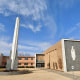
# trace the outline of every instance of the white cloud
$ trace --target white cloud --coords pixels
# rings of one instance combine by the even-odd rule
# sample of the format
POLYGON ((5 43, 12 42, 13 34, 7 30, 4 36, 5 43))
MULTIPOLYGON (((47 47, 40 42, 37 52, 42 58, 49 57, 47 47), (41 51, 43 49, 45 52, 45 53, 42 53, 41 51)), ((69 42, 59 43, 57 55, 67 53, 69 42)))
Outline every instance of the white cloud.
MULTIPOLYGON (((32 43, 27 43, 32 46, 28 46, 26 45, 25 47, 24 45, 18 45, 18 49, 20 50, 17 52, 22 53, 23 55, 25 54, 26 55, 30 54, 30 55, 34 55, 35 53, 41 52, 45 50, 51 46, 51 44, 49 42, 37 42, 37 43, 36 42, 34 43, 32 42, 32 43), (33 46, 33 47, 30 47, 33 46), (25 50, 27 50, 25 51, 25 50), (23 54, 23 53, 25 53, 23 54)), ((3 53, 5 56, 6 54, 9 55, 10 54, 10 51, 12 47, 12 43, 9 43, 5 41, 2 41, 0 40, 0 53, 3 53)))
MULTIPOLYGON (((4 14, 5 16, 14 15, 16 12, 16 14, 20 13, 18 14, 23 15, 27 20, 27 17, 31 17, 31 19, 36 21, 40 20, 45 24, 41 24, 40 26, 39 22, 41 21, 37 22, 38 24, 35 26, 29 22, 29 24, 22 24, 23 27, 31 29, 33 32, 41 31, 42 27, 46 26, 45 29, 46 27, 50 36, 48 38, 51 36, 52 37, 54 37, 55 33, 56 35, 57 28, 56 23, 54 19, 54 18, 49 15, 49 17, 47 14, 47 17, 44 13, 45 10, 47 10, 47 7, 46 0, 22 0, 19 2, 18 2, 20 6, 19 5, 19 9, 17 8, 18 4, 17 6, 17 0, 0 0, 0 14, 4 14)), ((33 42, 32 40, 31 44, 29 41, 29 45, 32 45, 30 46, 19 45, 19 49, 30 50, 43 50, 41 51, 45 50, 51 46, 51 43, 47 42, 33 42)), ((7 45, 11 45, 12 44, 5 41, 2 42, 5 44, 9 47, 10 48, 6 49, 7 47, 4 46, 6 45, 2 46, 4 47, 3 49, 7 51, 4 52, 9 52, 11 48, 12 47, 7 45)), ((45 32, 47 32, 46 30, 45 32)), ((0 50, 2 51, 4 50, 0 50)))
POLYGON ((67 35, 71 33, 77 29, 78 28, 74 27, 70 29, 69 29, 67 33, 65 34, 67 35))
POLYGON ((32 26, 34 25, 28 24, 30 25, 21 24, 21 27, 28 28, 32 30, 34 32, 40 31, 42 26, 40 25, 39 25, 36 27, 32 26))
POLYGON ((0 25, 0 31, 5 31, 5 27, 1 22, 0 25))
POLYGON ((34 47, 38 49, 38 51, 41 50, 39 51, 43 51, 49 48, 52 44, 49 42, 38 42, 32 41, 28 41, 24 40, 26 41, 20 41, 20 43, 28 45, 34 47))
POLYGON ((6 42, 10 41, 11 38, 8 36, 0 36, 0 41, 5 41, 6 42))
POLYGON ((11 45, 13 44, 9 43, 10 37, 8 36, 0 36, 0 53, 4 53, 9 55, 11 49, 11 45))
POLYGON ((9 54, 11 49, 11 44, 5 41, 1 41, 0 39, 0 52, 2 53, 9 54))
POLYGON ((34 56, 35 53, 31 52, 29 52, 19 51, 18 54, 18 56, 34 56))
POLYGON ((76 26, 71 28, 67 31, 66 35, 70 34, 80 28, 80 23, 78 23, 75 25, 76 26))
POLYGON ((47 9, 46 2, 45 0, 19 0, 21 1, 13 0, 0 0, 0 13, 5 14, 5 13, 9 13, 9 15, 11 15, 15 13, 17 13, 18 15, 18 13, 24 16, 28 16, 32 15, 34 20, 40 19, 40 18, 43 14, 44 10, 46 10, 47 9))
POLYGON ((74 38, 76 37, 73 36, 69 37, 69 39, 76 39, 74 38))
MULTIPOLYGON (((5 54, 9 54, 12 47, 12 43, 8 43, 8 41, 6 40, 0 40, 0 52, 5 54)), ((36 47, 26 46, 22 45, 18 45, 18 49, 23 51, 26 50, 32 50, 30 51, 35 50, 40 50, 36 47)))
POLYGON ((51 38, 55 38, 54 37, 57 31, 57 26, 55 21, 53 17, 49 16, 46 16, 46 18, 44 18, 44 22, 46 27, 48 28, 49 34, 51 38))
POLYGON ((56 22, 55 22, 54 18, 53 18, 48 14, 45 15, 44 11, 45 13, 47 10, 47 1, 45 0, 19 0, 21 1, 13 0, 0 0, 0 10, 1 12, 0 13, 4 14, 5 16, 14 15, 15 13, 18 14, 18 13, 23 16, 25 17, 23 18, 27 19, 27 17, 29 17, 31 21, 36 21, 37 25, 35 25, 30 22, 28 24, 28 21, 23 23, 22 24, 23 27, 31 29, 33 32, 41 31, 41 28, 45 26, 44 24, 48 24, 46 25, 47 27, 45 28, 49 29, 49 36, 50 34, 53 38, 57 30, 56 22))
POLYGON ((27 50, 38 50, 38 48, 27 46, 22 45, 18 45, 19 50, 20 49, 27 50))
POLYGON ((80 22, 76 24, 79 28, 80 26, 80 22))
MULTIPOLYGON (((24 41, 20 42, 23 43, 23 44, 24 45, 20 44, 18 46, 19 51, 17 52, 21 52, 28 53, 31 55, 33 55, 35 53, 41 52, 45 50, 51 46, 51 43, 47 42, 41 42, 27 41, 22 42, 24 41)), ((0 38, 0 53, 2 53, 6 55, 6 54, 9 55, 10 53, 10 51, 12 47, 12 43, 9 43, 10 38, 8 37, 4 37, 6 36, 0 38)))
MULTIPOLYGON (((9 55, 10 53, 10 51, 12 47, 12 43, 9 43, 6 41, 5 40, 3 41, 0 40, 0 53, 3 53, 5 55, 9 55)), ((18 45, 18 49, 21 50, 17 52, 24 54, 25 52, 27 56, 27 53, 31 55, 34 53, 31 52, 27 52, 27 50, 31 50, 30 51, 36 50, 34 51, 39 50, 38 48, 27 46, 22 45, 18 45), (26 49, 26 52, 23 51, 25 51, 26 49)))
POLYGON ((52 44, 49 42, 33 42, 35 43, 31 42, 34 44, 31 45, 38 47, 40 51, 40 49, 43 51, 49 48, 52 44))
MULTIPOLYGON (((42 28, 45 27, 45 29, 44 33, 45 33, 46 31, 49 36, 48 38, 54 38, 55 35, 57 31, 57 26, 55 21, 53 17, 49 16, 45 16, 47 17, 43 17, 42 20, 43 23, 41 25, 40 21, 37 25, 37 26, 32 25, 34 24, 28 24, 28 26, 25 22, 25 24, 21 24, 21 27, 23 27, 27 29, 29 28, 30 29, 34 32, 42 31, 42 28)), ((44 34, 42 35, 44 36, 44 34)))
POLYGON ((76 0, 58 0, 59 4, 59 5, 64 8, 68 8, 72 7, 75 1, 76 0), (64 6, 65 7, 63 7, 63 6, 64 6))

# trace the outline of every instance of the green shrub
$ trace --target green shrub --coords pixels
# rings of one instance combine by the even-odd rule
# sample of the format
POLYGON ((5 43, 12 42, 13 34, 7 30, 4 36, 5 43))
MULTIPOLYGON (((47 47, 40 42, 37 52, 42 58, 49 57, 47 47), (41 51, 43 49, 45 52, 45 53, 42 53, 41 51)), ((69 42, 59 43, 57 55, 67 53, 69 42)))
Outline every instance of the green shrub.
POLYGON ((24 68, 24 66, 18 66, 18 68, 24 68))
POLYGON ((26 68, 34 68, 34 66, 26 66, 26 68))
POLYGON ((33 66, 18 66, 18 68, 36 68, 33 66))

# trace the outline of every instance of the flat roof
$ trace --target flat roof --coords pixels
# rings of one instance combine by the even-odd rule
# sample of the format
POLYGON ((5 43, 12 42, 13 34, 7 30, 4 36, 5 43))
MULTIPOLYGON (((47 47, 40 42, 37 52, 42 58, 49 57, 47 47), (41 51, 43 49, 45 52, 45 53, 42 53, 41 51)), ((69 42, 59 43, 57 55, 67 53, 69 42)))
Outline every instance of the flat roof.
MULTIPOLYGON (((20 57, 33 57, 34 59, 34 56, 17 56, 20 57)), ((10 57, 8 56, 2 56, 5 57, 10 57)))
POLYGON ((20 57, 35 57, 33 56, 17 56, 20 57))
POLYGON ((80 40, 70 39, 63 39, 61 40, 65 40, 76 41, 80 41, 80 40))
POLYGON ((35 54, 38 55, 46 55, 44 54, 40 53, 42 54, 35 54))

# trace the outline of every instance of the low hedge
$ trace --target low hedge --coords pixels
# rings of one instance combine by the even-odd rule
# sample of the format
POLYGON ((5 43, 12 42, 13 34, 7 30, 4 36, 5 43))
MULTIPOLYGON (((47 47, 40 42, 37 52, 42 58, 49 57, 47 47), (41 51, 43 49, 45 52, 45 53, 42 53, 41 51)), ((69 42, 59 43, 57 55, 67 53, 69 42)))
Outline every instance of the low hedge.
POLYGON ((24 68, 24 66, 18 66, 18 68, 24 68))
MULTIPOLYGON (((33 66, 18 66, 18 68, 36 68, 33 66)), ((6 68, 6 66, 0 66, 0 68, 6 68)))
POLYGON ((6 68, 6 66, 0 66, 0 68, 6 68))
POLYGON ((18 68, 36 68, 33 66, 18 66, 18 68))
POLYGON ((34 68, 34 66, 26 66, 26 68, 34 68))

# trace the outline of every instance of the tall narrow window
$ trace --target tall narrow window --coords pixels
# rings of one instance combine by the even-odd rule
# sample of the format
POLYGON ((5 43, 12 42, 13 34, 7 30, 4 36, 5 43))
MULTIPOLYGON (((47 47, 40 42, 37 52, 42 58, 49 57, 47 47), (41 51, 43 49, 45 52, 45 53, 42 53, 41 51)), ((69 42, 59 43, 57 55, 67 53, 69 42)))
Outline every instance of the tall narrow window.
POLYGON ((30 59, 33 60, 33 58, 30 59))
POLYGON ((5 60, 7 60, 7 57, 5 57, 5 60))
POLYGON ((5 66, 7 63, 4 63, 5 66))

